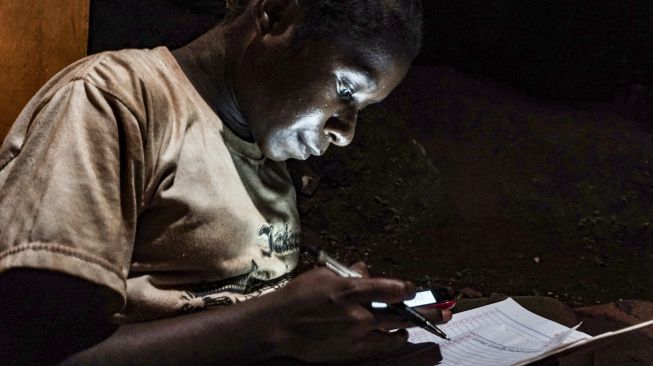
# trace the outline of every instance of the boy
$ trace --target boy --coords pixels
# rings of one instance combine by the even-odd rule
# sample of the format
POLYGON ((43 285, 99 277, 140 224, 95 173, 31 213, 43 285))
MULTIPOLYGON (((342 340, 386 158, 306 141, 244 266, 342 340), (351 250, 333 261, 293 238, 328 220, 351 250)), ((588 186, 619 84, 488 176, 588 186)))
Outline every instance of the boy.
MULTIPOLYGON (((27 362, 57 362, 65 358, 64 364, 243 364, 284 356, 312 362, 359 359, 395 350, 406 343, 406 331, 388 332, 384 330, 411 326, 397 315, 373 315, 366 306, 372 301, 398 302, 412 297, 414 285, 394 279, 342 279, 325 269, 312 270, 287 283, 286 275, 296 267, 299 245, 299 223, 292 184, 283 161, 323 154, 330 144, 346 146, 353 138, 358 110, 384 99, 403 78, 419 48, 421 9, 417 0, 252 0, 230 3, 231 18, 187 46, 173 52, 163 48, 102 53, 77 62, 55 76, 28 104, 0 148, 0 290, 3 294, 0 337, 2 358, 27 362)), ((448 320, 449 312, 425 312, 435 323, 448 320)), ((365 273, 363 263, 354 268, 365 273)))

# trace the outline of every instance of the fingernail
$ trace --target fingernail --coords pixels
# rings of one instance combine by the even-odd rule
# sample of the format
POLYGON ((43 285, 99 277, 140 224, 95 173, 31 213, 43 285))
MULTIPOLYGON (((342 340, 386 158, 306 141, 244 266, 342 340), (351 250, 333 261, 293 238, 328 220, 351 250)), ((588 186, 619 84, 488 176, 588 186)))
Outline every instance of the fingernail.
POLYGON ((443 320, 448 322, 452 318, 452 314, 451 311, 447 310, 443 310, 442 313, 443 320))

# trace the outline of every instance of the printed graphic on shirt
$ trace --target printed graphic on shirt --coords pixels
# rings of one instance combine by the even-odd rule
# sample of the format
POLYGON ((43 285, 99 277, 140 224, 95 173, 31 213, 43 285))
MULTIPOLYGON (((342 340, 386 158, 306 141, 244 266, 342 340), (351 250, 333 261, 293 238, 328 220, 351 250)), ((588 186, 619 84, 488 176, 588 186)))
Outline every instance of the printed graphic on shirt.
POLYGON ((252 268, 248 274, 218 281, 208 282, 193 285, 190 290, 185 291, 181 299, 184 303, 177 311, 178 314, 184 314, 213 307, 227 305, 245 301, 274 291, 286 285, 294 275, 293 273, 288 273, 280 277, 270 280, 264 274, 268 272, 258 272, 259 267, 253 259, 252 262, 252 268))
POLYGON ((300 231, 291 230, 286 222, 282 227, 272 225, 274 224, 263 225, 259 231, 259 236, 263 236, 267 238, 268 244, 267 250, 263 250, 263 255, 267 257, 271 257, 273 253, 276 254, 285 254, 299 250, 301 241, 301 235, 300 231))

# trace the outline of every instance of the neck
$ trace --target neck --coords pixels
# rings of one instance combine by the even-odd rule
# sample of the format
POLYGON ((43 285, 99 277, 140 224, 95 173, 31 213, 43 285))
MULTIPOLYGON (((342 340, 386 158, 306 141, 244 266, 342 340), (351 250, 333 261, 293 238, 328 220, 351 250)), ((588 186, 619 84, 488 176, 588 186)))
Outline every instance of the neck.
POLYGON ((238 55, 242 50, 237 47, 231 47, 225 34, 224 26, 220 25, 206 33, 189 44, 172 52, 183 71, 205 101, 231 130, 240 137, 249 141, 253 141, 245 116, 241 113, 231 80, 233 66, 233 61, 239 59, 238 55))

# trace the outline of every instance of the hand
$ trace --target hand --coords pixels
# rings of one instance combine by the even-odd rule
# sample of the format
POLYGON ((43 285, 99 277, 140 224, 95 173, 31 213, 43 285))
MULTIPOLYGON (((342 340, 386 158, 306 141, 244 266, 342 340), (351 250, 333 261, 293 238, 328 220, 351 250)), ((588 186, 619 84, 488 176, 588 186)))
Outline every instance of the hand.
POLYGON ((398 350, 390 355, 380 358, 376 358, 365 361, 361 363, 356 363, 355 366, 401 366, 405 365, 416 366, 431 366, 441 361, 442 359, 442 355, 438 344, 431 342, 420 343, 419 344, 407 343, 398 350))
MULTIPOLYGON (((404 328, 414 326, 395 313, 373 314, 369 309, 369 304, 373 301, 389 303, 397 303, 415 297, 415 286, 409 282, 384 278, 369 278, 364 263, 358 263, 351 268, 362 274, 364 278, 342 278, 325 268, 316 269, 299 276, 284 288, 270 295, 277 334, 276 339, 282 353, 301 360, 315 362, 361 359, 393 352, 406 343, 408 336, 404 328), (401 329, 390 333, 385 329, 401 329)), ((451 316, 450 312, 436 309, 421 312, 436 324, 448 321, 451 316)))
MULTIPOLYGON (((416 308, 416 310, 422 314, 434 324, 443 324, 449 321, 452 317, 451 309, 442 310, 435 308, 416 308)), ((375 309, 373 313, 377 319, 383 319, 387 316, 394 318, 398 316, 394 311, 389 308, 384 309, 375 309)), ((350 268, 361 274, 365 279, 370 277, 365 263, 361 261, 354 264, 350 268)), ((405 318, 401 317, 403 328, 408 328, 416 326, 411 322, 406 320, 405 318)), ((409 281, 407 284, 414 287, 409 281)), ((410 299, 414 298, 414 292, 410 299)))

